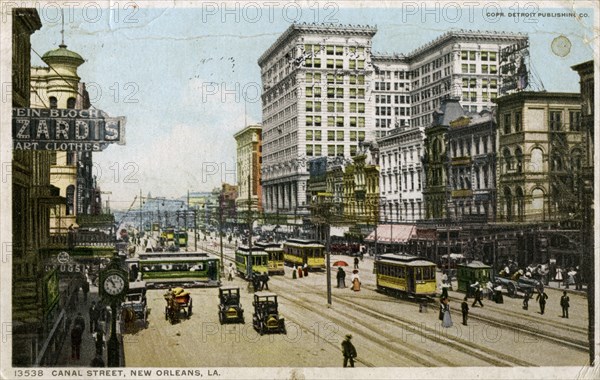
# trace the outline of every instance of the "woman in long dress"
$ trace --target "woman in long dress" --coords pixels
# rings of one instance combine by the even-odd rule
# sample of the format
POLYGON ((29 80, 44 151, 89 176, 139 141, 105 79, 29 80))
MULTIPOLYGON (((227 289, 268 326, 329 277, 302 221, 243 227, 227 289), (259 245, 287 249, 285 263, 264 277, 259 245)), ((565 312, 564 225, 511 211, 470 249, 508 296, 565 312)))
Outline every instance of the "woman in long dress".
POLYGON ((360 291, 360 286, 361 284, 360 279, 357 273, 353 273, 352 280, 351 278, 352 284, 352 285, 351 289, 354 291, 360 291))
POLYGON ((450 313, 450 310, 447 297, 442 301, 443 305, 443 312, 442 327, 448 328, 452 326, 453 325, 450 313))

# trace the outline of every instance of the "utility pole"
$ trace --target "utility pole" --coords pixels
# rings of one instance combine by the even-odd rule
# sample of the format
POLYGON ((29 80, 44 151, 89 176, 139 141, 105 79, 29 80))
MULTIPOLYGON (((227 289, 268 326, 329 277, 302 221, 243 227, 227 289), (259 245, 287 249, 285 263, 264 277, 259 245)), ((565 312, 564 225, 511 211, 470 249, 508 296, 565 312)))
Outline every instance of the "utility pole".
POLYGON ((143 206, 142 195, 142 191, 140 187, 140 227, 139 234, 138 238, 141 238, 143 229, 143 206))
POLYGON ((249 280, 251 280, 253 275, 252 266, 252 226, 251 205, 252 201, 251 196, 251 168, 248 175, 248 216, 247 214, 248 222, 248 258, 247 273, 246 275, 249 280))
POLYGON ((222 227, 223 223, 222 219, 223 215, 223 190, 221 187, 221 191, 219 197, 219 229, 220 247, 221 275, 225 274, 224 273, 224 260, 223 247, 223 243, 222 234, 223 236, 222 227))

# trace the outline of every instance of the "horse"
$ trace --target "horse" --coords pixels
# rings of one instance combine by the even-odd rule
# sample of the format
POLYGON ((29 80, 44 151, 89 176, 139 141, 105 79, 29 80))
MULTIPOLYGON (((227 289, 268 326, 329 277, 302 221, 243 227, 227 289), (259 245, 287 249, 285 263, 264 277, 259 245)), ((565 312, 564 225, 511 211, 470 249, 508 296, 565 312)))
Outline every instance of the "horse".
POLYGON ((137 318, 135 311, 130 307, 126 307, 121 309, 121 319, 124 323, 125 325, 125 329, 129 329, 130 328, 134 326, 132 325, 136 322, 137 318))

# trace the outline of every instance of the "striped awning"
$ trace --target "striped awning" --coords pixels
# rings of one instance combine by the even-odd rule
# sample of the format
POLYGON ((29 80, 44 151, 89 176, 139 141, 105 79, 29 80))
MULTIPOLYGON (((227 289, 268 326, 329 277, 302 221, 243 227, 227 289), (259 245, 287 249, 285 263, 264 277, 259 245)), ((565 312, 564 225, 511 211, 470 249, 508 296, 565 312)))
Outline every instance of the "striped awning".
MULTIPOLYGON (((377 243, 403 243, 416 236, 416 225, 396 224, 383 224, 377 226, 377 243)), ((375 230, 365 238, 365 241, 370 242, 375 242, 375 230)))

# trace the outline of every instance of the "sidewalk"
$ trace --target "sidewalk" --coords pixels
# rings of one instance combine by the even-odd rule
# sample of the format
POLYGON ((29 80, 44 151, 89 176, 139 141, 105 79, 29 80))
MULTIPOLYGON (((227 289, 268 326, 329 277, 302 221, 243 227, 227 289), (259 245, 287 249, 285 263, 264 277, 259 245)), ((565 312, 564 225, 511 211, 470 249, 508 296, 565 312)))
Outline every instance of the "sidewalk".
POLYGON ((567 291, 567 293, 576 294, 587 295, 587 285, 582 285, 582 289, 580 290, 576 290, 575 285, 569 285, 569 288, 565 287, 564 282, 554 281, 549 281, 548 285, 545 287, 550 288, 562 291, 567 291))
MULTIPOLYGON (((70 367, 90 367, 96 352, 94 335, 90 331, 89 309, 92 301, 98 302, 98 289, 95 285, 90 285, 90 291, 87 298, 87 302, 83 302, 83 294, 81 290, 78 292, 79 302, 77 306, 70 314, 71 325, 67 329, 67 335, 65 339, 55 366, 70 367), (71 358, 71 338, 70 334, 74 319, 79 311, 85 319, 85 330, 83 334, 79 360, 71 358)), ((108 340, 109 327, 110 320, 104 321, 105 340, 108 340)), ((107 349, 105 345, 103 352, 103 359, 106 364, 107 361, 107 349)))

